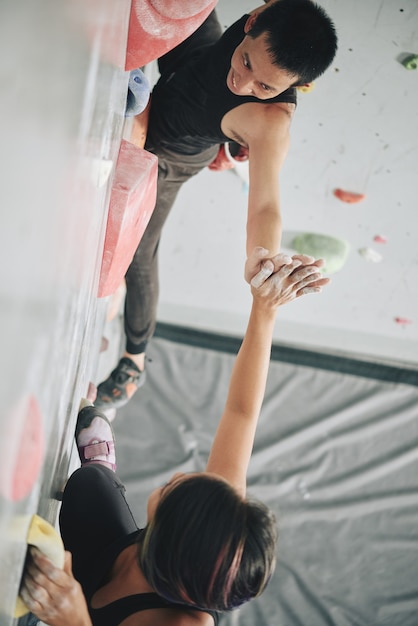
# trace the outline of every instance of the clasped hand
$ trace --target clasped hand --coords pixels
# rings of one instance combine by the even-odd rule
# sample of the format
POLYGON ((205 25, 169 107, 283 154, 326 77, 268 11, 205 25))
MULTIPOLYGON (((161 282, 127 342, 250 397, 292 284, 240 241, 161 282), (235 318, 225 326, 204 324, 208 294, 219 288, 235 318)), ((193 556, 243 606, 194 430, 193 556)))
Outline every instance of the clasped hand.
POLYGON ((324 263, 323 259, 316 259, 308 255, 295 255, 291 257, 281 253, 269 259, 267 250, 259 247, 255 249, 248 259, 245 268, 245 279, 250 283, 253 296, 267 300, 272 307, 278 307, 303 295, 311 293, 318 293, 322 291, 322 287, 329 283, 330 279, 322 276, 320 270, 324 263))

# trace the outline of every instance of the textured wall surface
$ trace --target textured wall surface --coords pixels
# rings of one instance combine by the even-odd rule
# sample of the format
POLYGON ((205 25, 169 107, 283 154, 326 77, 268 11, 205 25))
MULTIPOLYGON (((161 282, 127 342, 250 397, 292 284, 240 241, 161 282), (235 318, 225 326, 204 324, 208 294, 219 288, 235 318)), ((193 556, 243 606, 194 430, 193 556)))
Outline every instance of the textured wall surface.
POLYGON ((58 3, 42 0, 38 2, 3 3, 0 9, 0 71, 2 90, 0 105, 1 140, 0 145, 0 234, 1 260, 0 278, 1 390, 2 406, 0 428, 0 519, 0 624, 10 625, 25 554, 25 532, 31 516, 37 512, 54 522, 57 506, 56 493, 61 490, 66 475, 79 399, 87 393, 88 383, 95 370, 107 302, 96 298, 110 185, 121 138, 128 76, 124 68, 130 2, 94 2, 58 3))

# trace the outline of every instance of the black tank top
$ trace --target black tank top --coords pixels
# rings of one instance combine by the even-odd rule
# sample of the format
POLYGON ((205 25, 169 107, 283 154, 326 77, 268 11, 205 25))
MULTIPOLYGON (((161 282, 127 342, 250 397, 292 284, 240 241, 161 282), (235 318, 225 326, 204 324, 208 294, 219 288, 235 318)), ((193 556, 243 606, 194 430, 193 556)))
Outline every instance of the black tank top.
POLYGON ((132 614, 150 609, 167 608, 176 608, 182 611, 197 611, 210 614, 213 618, 215 626, 219 623, 219 613, 215 611, 199 609, 194 607, 172 603, 155 593, 145 593, 130 595, 119 599, 99 608, 92 608, 91 599, 99 585, 98 581, 103 577, 103 571, 107 571, 109 565, 114 562, 117 555, 124 549, 137 541, 143 529, 121 537, 118 541, 113 543, 109 548, 102 550, 99 559, 89 562, 89 570, 84 571, 84 579, 80 580, 85 593, 91 619, 94 626, 116 626, 132 614))
POLYGON ((143 594, 130 595, 115 601, 101 608, 96 609, 90 608, 90 614, 93 624, 97 624, 101 626, 116 626, 132 614, 150 609, 167 608, 177 608, 183 611, 188 610, 199 611, 208 613, 213 617, 215 626, 218 626, 219 617, 217 613, 213 611, 187 608, 183 605, 179 605, 165 601, 162 597, 155 593, 141 593, 143 594))
POLYGON ((276 96, 267 100, 261 100, 253 96, 237 96, 230 91, 226 84, 227 75, 230 68, 230 62, 234 51, 245 35, 244 27, 249 15, 245 15, 226 30, 218 41, 195 52, 179 69, 167 76, 162 75, 153 89, 148 130, 147 141, 151 146, 161 145, 175 152, 183 154, 196 154, 214 145, 231 140, 221 131, 221 122, 225 114, 243 103, 252 102, 267 104, 274 102, 296 103, 296 90, 291 88, 276 96))

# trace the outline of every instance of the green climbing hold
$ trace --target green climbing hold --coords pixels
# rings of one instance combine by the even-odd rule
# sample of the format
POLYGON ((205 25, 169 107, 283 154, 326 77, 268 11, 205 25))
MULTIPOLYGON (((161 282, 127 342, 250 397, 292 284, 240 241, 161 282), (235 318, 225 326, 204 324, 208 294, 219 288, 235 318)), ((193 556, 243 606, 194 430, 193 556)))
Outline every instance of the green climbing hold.
POLYGON ((313 233, 304 233, 295 237, 291 245, 300 254, 305 254, 324 259, 325 263, 321 271, 328 274, 334 273, 340 270, 346 262, 350 247, 346 241, 331 236, 313 233))
POLYGON ((407 56, 402 60, 402 64, 406 69, 410 70, 414 70, 418 69, 418 54, 411 54, 407 56))

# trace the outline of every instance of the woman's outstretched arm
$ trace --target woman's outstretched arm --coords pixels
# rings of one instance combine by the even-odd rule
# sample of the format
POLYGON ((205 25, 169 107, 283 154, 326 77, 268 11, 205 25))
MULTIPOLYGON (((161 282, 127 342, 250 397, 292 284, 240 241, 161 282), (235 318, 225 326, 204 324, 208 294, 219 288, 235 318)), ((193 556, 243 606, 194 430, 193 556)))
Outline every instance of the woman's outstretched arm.
POLYGON ((207 465, 206 471, 222 476, 244 496, 246 491, 246 475, 252 451, 257 424, 264 396, 269 365, 273 332, 278 307, 306 293, 318 292, 330 281, 317 273, 322 261, 315 261, 310 257, 296 256, 287 264, 285 255, 278 255, 272 260, 266 262, 267 267, 274 268, 274 273, 266 279, 269 272, 261 273, 254 277, 251 283, 251 289, 253 300, 247 329, 233 368, 225 408, 217 429, 207 465))

